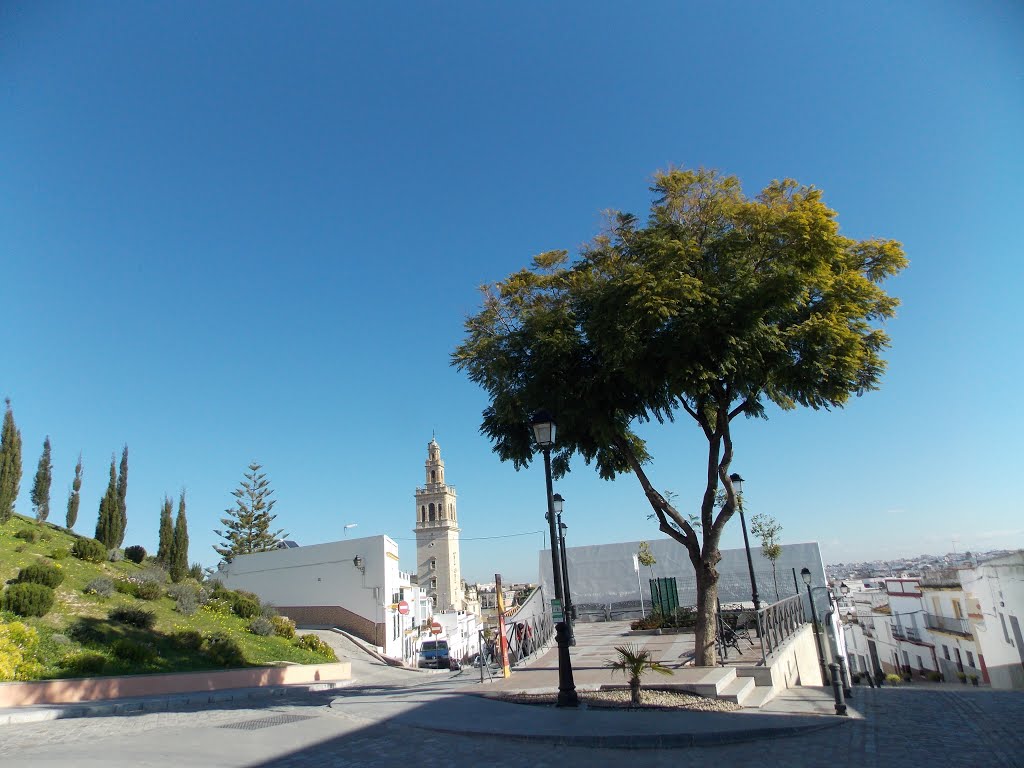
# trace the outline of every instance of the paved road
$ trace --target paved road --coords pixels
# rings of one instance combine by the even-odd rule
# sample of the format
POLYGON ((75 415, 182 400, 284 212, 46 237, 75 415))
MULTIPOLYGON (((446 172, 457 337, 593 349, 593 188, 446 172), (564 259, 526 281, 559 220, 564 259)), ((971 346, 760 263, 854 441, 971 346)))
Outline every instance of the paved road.
MULTIPOLYGON (((497 765, 574 767, 626 763, 638 766, 704 766, 709 758, 715 762, 764 761, 783 766, 817 766, 856 765, 865 768, 887 768, 904 761, 935 766, 1024 767, 1024 693, 977 690, 951 691, 902 689, 858 690, 856 703, 865 718, 803 736, 713 747, 657 750, 606 750, 515 741, 494 737, 456 736, 395 724, 391 714, 403 697, 420 697, 428 690, 451 693, 452 682, 445 676, 419 680, 412 688, 379 680, 347 691, 341 706, 329 707, 335 693, 308 694, 291 700, 270 702, 263 708, 248 704, 195 711, 63 720, 0 728, 0 764, 7 768, 33 767, 188 766, 264 766, 271 768, 384 766, 426 762, 432 766, 497 765), (392 687, 396 704, 381 706, 380 691, 392 687)), ((444 706, 437 705, 437 721, 447 723, 444 706)), ((643 713, 621 713, 624 718, 644 717, 643 713)))

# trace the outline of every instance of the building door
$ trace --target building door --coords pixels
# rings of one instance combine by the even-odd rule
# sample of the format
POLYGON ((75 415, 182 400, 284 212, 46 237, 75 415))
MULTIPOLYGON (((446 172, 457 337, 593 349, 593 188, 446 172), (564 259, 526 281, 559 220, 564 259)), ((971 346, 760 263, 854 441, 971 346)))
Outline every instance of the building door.
POLYGON ((1020 624, 1017 617, 1011 614, 1010 618, 1011 628, 1015 639, 1019 657, 1021 661, 1022 665, 1024 665, 1024 638, 1022 635, 1020 624))
POLYGON ((870 661, 871 666, 869 671, 873 674, 876 674, 881 669, 878 657, 876 644, 874 640, 869 640, 868 642, 870 661))
POLYGON ((956 657, 957 670, 962 673, 964 671, 961 653, 959 647, 954 648, 954 650, 956 657))

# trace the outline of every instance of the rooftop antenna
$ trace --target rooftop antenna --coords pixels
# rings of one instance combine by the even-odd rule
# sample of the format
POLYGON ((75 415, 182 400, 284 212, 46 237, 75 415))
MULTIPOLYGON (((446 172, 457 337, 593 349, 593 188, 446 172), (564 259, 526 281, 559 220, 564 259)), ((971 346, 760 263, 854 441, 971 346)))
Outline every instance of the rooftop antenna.
POLYGON ((353 528, 358 526, 358 523, 351 523, 343 526, 343 534, 346 538, 347 537, 347 533, 349 529, 353 528))

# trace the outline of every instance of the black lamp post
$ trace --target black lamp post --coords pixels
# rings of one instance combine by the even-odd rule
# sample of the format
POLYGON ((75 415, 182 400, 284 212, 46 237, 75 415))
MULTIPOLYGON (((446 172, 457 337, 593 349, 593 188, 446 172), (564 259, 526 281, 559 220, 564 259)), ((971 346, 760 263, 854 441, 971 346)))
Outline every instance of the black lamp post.
POLYGON ((734 492, 738 498, 738 509, 740 516, 747 561, 752 594, 752 599, 755 611, 760 611, 760 603, 757 591, 756 580, 753 567, 751 554, 745 520, 742 495, 743 479, 739 474, 735 473, 730 476, 734 492))
POLYGON ((815 606, 811 589, 811 573, 809 569, 805 567, 801 570, 801 576, 807 588, 807 592, 812 615, 813 627, 819 659, 822 677, 823 685, 827 685, 828 677, 826 669, 823 649, 820 636, 818 632, 818 621, 815 606))
MULTIPOLYGON (((549 525, 551 547, 553 580, 556 598, 562 602, 564 616, 564 602, 562 576, 559 560, 559 552, 552 486, 550 452, 555 443, 556 423, 549 412, 542 410, 534 414, 530 424, 533 431, 536 444, 542 449, 544 457, 547 498, 547 518, 549 525)), ((564 620, 556 624, 556 639, 559 649, 559 690, 557 706, 564 707, 578 707, 578 698, 574 684, 570 657, 568 652, 570 629, 564 620)))
POLYGON ((565 541, 565 532, 568 526, 562 522, 561 516, 564 500, 562 496, 556 493, 553 498, 559 536, 559 544, 564 600, 564 612, 569 629, 570 645, 575 646, 574 627, 574 608, 572 604, 568 571, 565 541))

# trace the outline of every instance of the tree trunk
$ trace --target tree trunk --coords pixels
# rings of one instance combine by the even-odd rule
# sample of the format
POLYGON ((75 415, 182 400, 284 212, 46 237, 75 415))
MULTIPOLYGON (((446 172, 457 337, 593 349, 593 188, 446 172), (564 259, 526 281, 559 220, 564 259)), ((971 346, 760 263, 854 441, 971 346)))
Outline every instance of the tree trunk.
POLYGON ((641 702, 641 695, 640 678, 635 677, 630 680, 631 702, 632 706, 638 706, 641 702))
POLYGON ((694 666, 715 666, 717 662, 716 646, 718 573, 714 567, 702 562, 696 574, 697 584, 697 595, 694 666))
POLYGON ((773 578, 776 594, 777 602, 781 599, 780 597, 777 579, 776 563, 774 559, 772 561, 773 574, 773 578))

